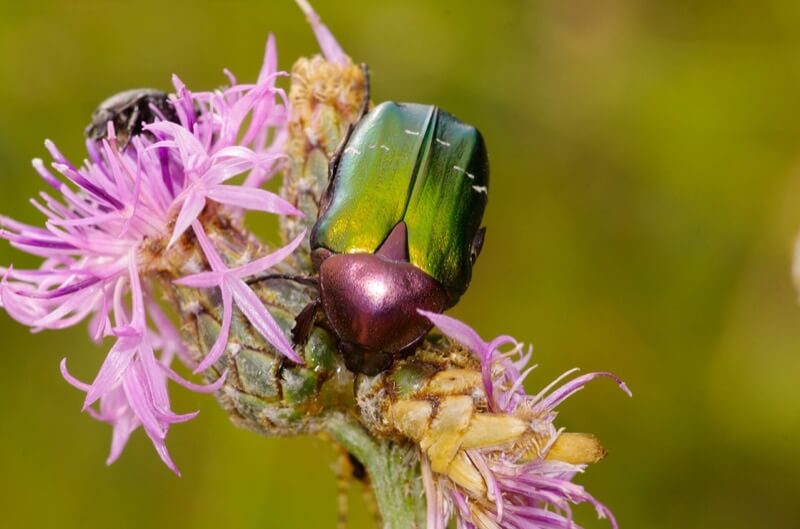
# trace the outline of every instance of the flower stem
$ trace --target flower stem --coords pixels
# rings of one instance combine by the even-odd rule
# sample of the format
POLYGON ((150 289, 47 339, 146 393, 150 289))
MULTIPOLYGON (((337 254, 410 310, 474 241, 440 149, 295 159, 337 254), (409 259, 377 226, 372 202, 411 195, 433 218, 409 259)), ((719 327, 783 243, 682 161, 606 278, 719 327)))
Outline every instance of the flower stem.
POLYGON ((411 445, 400 444, 387 440, 378 440, 373 437, 363 428, 355 417, 349 414, 337 412, 331 414, 326 421, 327 430, 333 438, 364 465, 368 473, 383 521, 383 529, 424 529, 426 521, 426 503, 423 491, 417 452, 411 445))

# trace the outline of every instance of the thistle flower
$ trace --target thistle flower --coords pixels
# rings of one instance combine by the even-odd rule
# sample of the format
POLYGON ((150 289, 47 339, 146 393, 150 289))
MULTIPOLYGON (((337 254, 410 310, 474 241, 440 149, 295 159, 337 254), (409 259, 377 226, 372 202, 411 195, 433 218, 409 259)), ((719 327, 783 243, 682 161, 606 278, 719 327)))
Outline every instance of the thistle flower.
POLYGON ((288 258, 280 272, 311 273, 307 246, 299 253, 328 183, 328 161, 367 101, 365 72, 351 61, 305 0, 297 0, 312 25, 324 55, 295 62, 290 99, 274 84, 278 75, 274 38, 268 39, 263 68, 255 84, 241 84, 228 72, 229 88, 193 94, 175 77, 174 116, 168 119, 152 108, 158 117, 122 147, 110 125, 106 140, 86 142, 90 159, 77 169, 48 141, 54 169, 72 185, 64 184, 38 159, 33 164, 43 179, 61 195, 61 202, 45 193, 33 204, 47 217, 43 229, 0 217, 1 235, 17 248, 45 259, 36 270, 1 269, 0 303, 12 317, 35 330, 65 328, 88 318, 91 337, 116 339, 91 385, 71 376, 62 360, 61 371, 68 382, 85 393, 84 411, 113 427, 109 464, 119 456, 132 432, 141 426, 168 467, 177 472, 165 445, 169 426, 193 418, 197 413, 177 414, 170 409, 167 379, 194 391, 214 392, 236 422, 261 433, 283 435, 326 431, 362 462, 373 479, 375 494, 387 527, 421 526, 425 517, 421 485, 427 494, 427 528, 444 529, 455 515, 459 529, 515 528, 524 529, 573 528, 571 504, 589 503, 616 528, 611 512, 571 479, 605 453, 592 436, 559 431, 554 425, 557 406, 596 377, 610 377, 629 393, 623 382, 608 373, 589 373, 558 386, 571 370, 534 396, 523 389, 531 353, 509 335, 486 342, 470 327, 447 316, 422 311, 450 340, 428 336, 417 351, 374 378, 346 371, 332 335, 318 325, 304 346, 293 349, 271 311, 286 325, 309 302, 309 293, 295 284, 251 285, 246 281, 288 258), (279 214, 286 246, 266 255, 239 223, 245 209, 279 214), (219 377, 205 387, 184 380, 171 367, 174 358, 208 378, 219 377), (182 337, 155 299, 163 289, 184 325, 182 337), (286 170, 281 197, 258 188, 280 170, 286 170), (206 355, 198 363, 188 350, 188 344, 206 355), (229 183, 235 176, 244 176, 241 186, 229 183), (224 366, 233 366, 229 381, 224 366))
MULTIPOLYGON (((88 160, 77 168, 50 141, 44 142, 59 178, 39 159, 32 161, 35 169, 56 194, 43 193, 31 202, 46 217, 44 227, 31 226, 0 216, 0 236, 22 251, 45 258, 38 270, 3 268, 0 301, 10 316, 35 331, 66 328, 88 318, 90 335, 96 341, 109 336, 116 340, 91 385, 79 381, 68 372, 65 360, 60 366, 67 381, 87 394, 82 408, 96 418, 114 426, 109 464, 119 456, 130 434, 141 425, 168 467, 177 472, 164 443, 171 424, 192 419, 197 413, 177 414, 171 410, 166 387, 168 378, 191 390, 213 392, 221 386, 224 376, 209 386, 199 386, 182 379, 169 367, 176 356, 189 366, 203 369, 215 361, 212 356, 198 366, 192 366, 177 331, 155 301, 155 286, 167 276, 177 280, 171 260, 180 250, 175 243, 184 236, 190 245, 194 240, 186 234, 190 225, 213 271, 184 278, 180 284, 197 288, 220 288, 225 302, 224 317, 230 323, 232 309, 231 298, 274 348, 294 361, 300 361, 266 309, 252 300, 255 296, 241 278, 272 266, 298 247, 301 237, 279 251, 227 270, 204 231, 201 214, 208 203, 216 203, 217 214, 234 219, 245 209, 299 217, 301 213, 285 200, 258 187, 281 168, 289 109, 284 92, 274 85, 278 75, 274 37, 269 37, 262 69, 256 84, 239 84, 228 71, 230 86, 219 91, 191 93, 177 77, 172 78, 176 93, 170 98, 179 122, 171 122, 160 116, 144 127, 147 133, 133 137, 129 144, 120 150, 112 124, 102 142, 87 141, 88 160), (242 185, 225 183, 239 175, 247 175, 242 185)), ((221 352, 227 337, 220 334, 217 354, 221 352)))
POLYGON ((436 460, 431 461, 429 448, 421 452, 421 463, 428 504, 428 529, 445 529, 452 514, 456 515, 459 528, 470 529, 510 528, 519 529, 577 528, 572 519, 571 503, 587 503, 593 506, 600 518, 608 518, 615 529, 617 524, 609 510, 581 487, 570 480, 585 468, 587 462, 593 462, 604 455, 601 448, 588 436, 562 434, 553 424, 557 406, 592 380, 599 377, 610 377, 628 394, 632 394, 622 381, 610 373, 589 373, 558 386, 561 381, 576 370, 570 370, 535 395, 527 395, 522 382, 535 366, 525 369, 532 353, 510 336, 501 336, 487 343, 469 326, 449 316, 421 311, 446 335, 467 348, 479 359, 482 375, 483 395, 479 396, 486 408, 481 420, 491 426, 484 431, 473 422, 465 431, 459 452, 453 456, 445 473, 436 472, 436 460), (507 345, 513 346, 509 352, 500 353, 499 349, 507 345))

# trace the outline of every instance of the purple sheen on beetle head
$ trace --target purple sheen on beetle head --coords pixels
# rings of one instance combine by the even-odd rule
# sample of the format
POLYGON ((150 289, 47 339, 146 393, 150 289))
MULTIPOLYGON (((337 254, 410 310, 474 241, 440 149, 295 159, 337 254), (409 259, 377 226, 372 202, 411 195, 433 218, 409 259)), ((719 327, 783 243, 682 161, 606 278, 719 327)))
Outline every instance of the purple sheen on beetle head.
POLYGON ((320 296, 326 316, 339 339, 365 351, 396 353, 413 343, 426 334, 432 324, 417 310, 440 311, 446 307, 447 296, 443 287, 434 279, 409 263, 390 260, 374 254, 336 254, 325 259, 320 266, 320 296))
POLYGON ((448 337, 466 347, 476 355, 482 366, 484 389, 491 412, 512 415, 529 421, 532 431, 549 440, 534 459, 528 460, 508 454, 502 446, 467 450, 469 459, 482 475, 487 491, 483 497, 477 498, 445 476, 433 473, 426 456, 422 454, 423 479, 429 504, 428 528, 445 529, 452 514, 458 517, 458 527, 474 529, 489 527, 506 527, 522 529, 580 529, 573 521, 571 504, 586 503, 593 506, 599 518, 607 518, 614 529, 618 527, 612 513, 582 487, 572 482, 573 477, 584 470, 584 465, 544 459, 561 432, 553 424, 557 406, 592 380, 599 377, 611 378, 629 397, 632 393, 619 378, 609 373, 592 373, 577 377, 559 386, 562 380, 577 370, 569 370, 535 395, 528 395, 522 383, 535 366, 527 367, 532 353, 510 336, 500 336, 487 343, 469 326, 454 318, 433 312, 420 311, 448 337), (500 352, 503 346, 511 346, 510 351, 500 352))
MULTIPOLYGON (((91 384, 84 384, 69 374, 64 363, 61 370, 69 383, 86 393, 84 410, 95 418, 113 425, 110 463, 117 459, 132 432, 141 426, 168 467, 178 472, 165 446, 170 425, 190 419, 196 414, 173 414, 167 392, 167 378, 193 391, 216 391, 224 378, 206 387, 183 380, 169 367, 176 357, 190 368, 197 368, 182 345, 179 334, 153 298, 150 283, 155 278, 141 271, 152 269, 141 246, 150 239, 174 242, 194 223, 209 200, 219 203, 221 214, 238 215, 245 209, 284 215, 300 215, 299 211, 280 197, 258 187, 282 169, 287 131, 288 103, 285 92, 274 84, 278 75, 274 38, 269 36, 263 64, 256 84, 237 84, 231 74, 232 86, 208 92, 192 92, 174 76, 175 94, 170 97, 176 114, 167 122, 161 112, 154 112, 155 120, 145 125, 148 134, 134 136, 121 153, 111 122, 106 140, 87 141, 88 161, 78 168, 48 140, 45 145, 53 160, 48 168, 40 158, 33 161, 34 168, 57 195, 42 194, 31 203, 46 217, 43 228, 0 217, 0 236, 22 251, 45 259, 38 269, 26 270, 9 267, 1 269, 0 304, 10 316, 34 330, 67 328, 87 318, 92 340, 113 336, 116 340, 91 384), (236 175, 246 175, 240 187, 227 182, 236 175)), ((213 266, 218 256, 211 245, 203 248, 213 267, 207 278, 221 284, 228 321, 234 303, 271 344, 287 356, 297 359, 281 330, 241 278, 274 265, 298 246, 295 240, 287 247, 233 269, 213 266)), ((205 288, 202 276, 197 278, 195 288, 205 288)))

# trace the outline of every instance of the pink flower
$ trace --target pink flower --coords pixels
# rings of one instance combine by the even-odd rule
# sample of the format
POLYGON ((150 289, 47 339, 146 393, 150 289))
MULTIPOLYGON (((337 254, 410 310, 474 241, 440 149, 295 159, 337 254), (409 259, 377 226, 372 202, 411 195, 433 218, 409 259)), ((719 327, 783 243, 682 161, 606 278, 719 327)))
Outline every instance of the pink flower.
POLYGON ((572 519, 571 504, 587 503, 593 506, 600 518, 608 518, 615 529, 617 524, 609 510, 571 479, 586 466, 544 458, 560 434, 553 424, 557 406, 598 376, 611 378, 630 396, 630 391, 620 379, 609 373, 592 373, 578 377, 558 387, 559 382, 576 370, 568 371, 537 394, 531 396, 525 392, 523 381, 533 367, 525 369, 532 351, 523 351, 522 344, 508 336, 501 336, 487 343, 469 326, 451 317, 420 310, 446 335, 471 350, 481 361, 484 389, 490 412, 511 415, 525 420, 539 437, 548 440, 546 445, 539 448, 533 459, 525 454, 510 452, 506 445, 466 450, 470 462, 480 473, 486 485, 486 493, 480 497, 460 486, 447 477, 433 472, 426 456, 422 455, 423 478, 428 499, 428 529, 445 529, 451 516, 456 514, 459 528, 468 529, 508 528, 513 529, 579 529, 572 519), (511 352, 501 353, 498 348, 512 344, 511 352))
MULTIPOLYGON (((184 381, 169 367, 175 357, 200 371, 215 360, 211 356, 199 366, 194 366, 180 343, 179 334, 151 296, 153 257, 142 249, 150 241, 168 241, 171 246, 192 224, 213 271, 186 279, 182 284, 205 288, 219 285, 226 300, 225 319, 230 322, 233 301, 264 337, 286 356, 300 361, 275 322, 241 278, 274 265, 296 248, 299 240, 274 253, 232 270, 225 269, 197 219, 209 200, 220 204, 222 214, 239 215, 243 209, 286 215, 300 215, 299 211, 276 194, 257 188, 281 169, 283 147, 287 134, 288 105, 284 92, 274 85, 278 73, 274 39, 270 35, 261 72, 255 84, 239 84, 229 73, 230 87, 212 92, 191 93, 176 76, 173 80, 177 94, 170 97, 178 118, 177 124, 159 117, 144 127, 148 133, 133 137, 128 146, 120 153, 112 126, 103 142, 86 141, 89 160, 77 168, 48 140, 45 145, 53 159, 52 171, 38 158, 32 165, 55 193, 43 193, 31 203, 46 217, 43 228, 0 217, 0 236, 22 251, 45 259, 38 269, 24 270, 11 267, 1 269, 0 302, 8 314, 34 331, 66 328, 88 318, 90 335, 95 341, 112 335, 116 340, 91 385, 72 378, 62 361, 62 373, 69 382, 86 393, 83 410, 114 427, 109 464, 119 456, 131 433, 141 425, 168 467, 177 472, 164 444, 169 426, 193 418, 196 414, 175 414, 171 409, 167 392, 167 378, 195 391, 217 391, 225 377, 206 387, 184 381), (225 183, 236 175, 245 175, 242 186, 225 183)), ((217 357, 222 353, 228 335, 226 326, 214 350, 217 357)))

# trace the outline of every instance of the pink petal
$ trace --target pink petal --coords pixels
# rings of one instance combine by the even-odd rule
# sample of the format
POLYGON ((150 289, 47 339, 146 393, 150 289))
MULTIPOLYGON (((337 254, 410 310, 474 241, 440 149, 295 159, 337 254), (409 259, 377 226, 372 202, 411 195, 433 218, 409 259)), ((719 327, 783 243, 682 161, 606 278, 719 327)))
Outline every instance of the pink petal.
POLYGON ((149 342, 149 338, 146 333, 137 353, 139 373, 142 375, 142 380, 145 386, 149 391, 154 405, 161 411, 169 409, 169 402, 166 384, 166 378, 161 368, 162 365, 156 361, 154 352, 149 342))
POLYGON ((417 311, 426 317, 436 325, 444 334, 460 343, 468 348, 474 353, 483 361, 487 356, 489 350, 487 345, 473 329, 457 319, 437 313, 421 310, 417 311))
POLYGON ((179 477, 181 476, 181 473, 172 459, 169 453, 164 440, 155 438, 155 439, 151 436, 151 440, 160 458, 164 463, 173 473, 179 477))
POLYGON ((39 320, 46 315, 46 306, 44 302, 39 300, 32 300, 29 298, 17 295, 9 285, 4 281, 0 288, 0 302, 5 310, 12 318, 21 323, 28 326, 34 326, 35 322, 39 320))
POLYGON ((304 364, 303 360, 299 357, 290 344, 283 331, 278 325, 263 303, 243 280, 231 278, 230 285, 236 303, 240 310, 265 339, 282 354, 298 364, 304 364))
POLYGON ((232 300, 232 293, 226 281, 224 279, 220 286, 221 290, 223 305, 223 318, 217 339, 209 352, 205 357, 193 371, 196 374, 202 373, 217 361, 221 357, 227 346, 229 332, 231 324, 233 311, 232 300))
MULTIPOLYGON (((259 187, 273 176, 281 166, 276 163, 274 163, 269 166, 259 165, 247 176, 242 187, 259 187)), ((288 131, 282 128, 278 130, 270 146, 264 153, 273 151, 279 153, 284 152, 284 146, 288 138, 288 131)))
POLYGON ((229 145, 217 150, 212 157, 215 163, 230 162, 240 162, 247 161, 254 162, 257 158, 256 153, 251 149, 242 145, 229 145))
POLYGON ((140 424, 132 412, 129 411, 115 420, 113 424, 111 445, 110 452, 106 460, 106 465, 111 465, 117 460, 126 446, 131 434, 140 424))
POLYGON ((184 201, 175 223, 175 227, 167 248, 174 244, 198 216, 202 211, 205 206, 205 196, 200 192, 194 190, 189 192, 184 201))
POLYGON ((420 464, 424 488, 427 499, 427 520, 426 527, 429 529, 444 529, 446 524, 444 520, 445 516, 442 504, 442 497, 441 488, 437 486, 437 479, 434 475, 427 457, 424 453, 420 453, 420 464))
POLYGON ((271 74, 272 75, 277 69, 277 54, 276 43, 274 34, 270 33, 267 40, 263 64, 257 82, 258 84, 265 83, 271 74))
POLYGON ((200 393, 213 393, 219 390, 224 384, 227 377, 228 371, 226 370, 213 382, 209 384, 195 384, 185 379, 169 367, 164 365, 160 365, 167 377, 182 386, 192 391, 200 393))
MULTIPOLYGON (((205 148, 199 140, 184 127, 168 121, 161 121, 143 126, 147 130, 153 132, 165 134, 173 138, 181 157, 184 169, 187 172, 194 170, 208 159, 208 156, 205 148)), ((150 147, 152 149, 160 144, 156 144, 150 147)))
POLYGON ((155 413, 155 407, 152 398, 147 389, 144 378, 137 366, 133 365, 123 378, 122 385, 126 398, 135 414, 150 437, 162 440, 166 437, 167 430, 165 426, 160 423, 155 413))
POLYGON ((193 130, 196 120, 192 98, 192 94, 178 76, 173 74, 172 80, 177 96, 174 100, 171 98, 174 103, 174 107, 180 118, 182 125, 188 129, 193 130))
POLYGON ((211 271, 213 272, 202 272, 183 277, 172 281, 176 284, 193 288, 211 288, 219 285, 222 279, 223 273, 211 271))
POLYGON ((500 348, 506 345, 512 344, 515 346, 521 346, 521 344, 514 338, 508 335, 502 335, 493 339, 487 346, 488 351, 492 354, 500 348))
POLYGON ((65 380, 71 385, 76 388, 82 391, 87 392, 91 389, 91 386, 82 382, 70 374, 66 366, 66 358, 63 358, 60 363, 59 367, 62 375, 65 380))
POLYGON ((57 190, 60 190, 63 184, 46 168, 42 159, 40 158, 34 158, 32 161, 33 168, 37 171, 44 181, 57 190))
POLYGON ((215 249, 212 243, 205 232, 200 222, 194 221, 192 224, 193 229, 197 237, 205 256, 208 261, 210 266, 213 271, 222 273, 227 271, 227 268, 223 262, 221 257, 215 249))
POLYGON ((551 410, 556 407, 565 400, 576 392, 584 388, 587 383, 596 378, 601 377, 611 378, 629 397, 633 395, 625 383, 618 377, 612 373, 606 372, 594 372, 578 377, 565 384, 541 401, 536 408, 551 410))
POLYGON ((269 268, 281 262, 295 251, 298 246, 303 242, 306 232, 304 229, 295 239, 285 246, 263 257, 257 259, 249 263, 231 270, 231 272, 235 277, 242 278, 260 273, 269 268))
POLYGON ((320 18, 310 5, 307 0, 296 0, 297 4, 306 15, 318 41, 323 54, 328 62, 339 64, 348 64, 349 60, 348 56, 344 53, 340 46, 328 28, 322 23, 320 18))
POLYGON ((256 156, 250 156, 246 158, 231 158, 217 163, 201 176, 203 181, 206 185, 215 185, 221 183, 245 172, 252 170, 257 164, 256 156))
POLYGON ((136 349, 130 346, 130 339, 120 338, 109 352, 85 397, 83 409, 87 408, 104 394, 110 391, 120 383, 123 379, 126 371, 132 362, 136 349))
POLYGON ((156 415, 160 420, 170 424, 181 423, 187 422, 195 418, 199 415, 199 411, 196 411, 183 414, 177 414, 167 410, 166 411, 156 410, 157 411, 156 415))
POLYGON ((301 212, 285 200, 274 193, 260 189, 229 185, 215 185, 209 189, 207 196, 215 201, 237 207, 254 210, 283 215, 304 216, 301 212))

